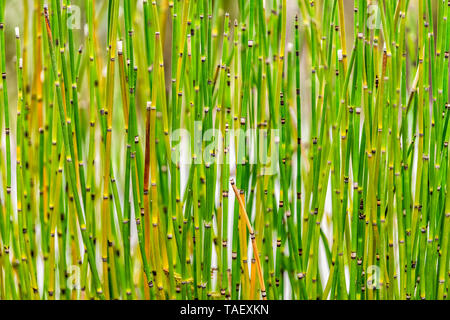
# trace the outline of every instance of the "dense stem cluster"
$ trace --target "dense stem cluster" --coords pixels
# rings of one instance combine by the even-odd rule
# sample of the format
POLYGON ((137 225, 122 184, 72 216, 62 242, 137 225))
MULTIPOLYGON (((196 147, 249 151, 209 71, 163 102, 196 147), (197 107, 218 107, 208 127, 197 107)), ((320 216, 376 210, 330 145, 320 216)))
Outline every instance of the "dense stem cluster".
POLYGON ((0 143, 0 299, 450 299, 450 249, 449 92, 450 2, 442 0, 354 1, 333 0, 299 1, 275 0, 112 0, 106 1, 22 0, 23 20, 7 25, 4 15, 15 8, 0 0, 0 143), (14 33, 15 43, 6 40, 14 33))

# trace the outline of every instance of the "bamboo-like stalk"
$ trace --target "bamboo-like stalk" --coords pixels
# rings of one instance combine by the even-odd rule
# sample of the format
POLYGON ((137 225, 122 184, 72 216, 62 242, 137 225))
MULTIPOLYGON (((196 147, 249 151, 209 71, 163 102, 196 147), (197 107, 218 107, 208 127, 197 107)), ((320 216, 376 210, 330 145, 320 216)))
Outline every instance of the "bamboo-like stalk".
POLYGON ((232 187, 236 197, 238 200, 240 208, 242 211, 244 220, 249 232, 251 238, 253 250, 254 259, 255 259, 258 272, 259 282, 261 289, 261 295, 264 300, 266 300, 266 292, 262 270, 259 255, 259 253, 256 242, 256 238, 247 213, 245 209, 245 206, 238 190, 234 183, 234 180, 231 180, 230 183, 232 187))

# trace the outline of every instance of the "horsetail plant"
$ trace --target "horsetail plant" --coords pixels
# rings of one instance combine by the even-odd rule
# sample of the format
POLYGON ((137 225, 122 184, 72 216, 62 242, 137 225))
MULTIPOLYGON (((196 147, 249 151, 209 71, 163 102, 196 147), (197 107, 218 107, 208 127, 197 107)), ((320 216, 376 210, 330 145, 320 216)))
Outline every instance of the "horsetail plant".
POLYGON ((449 121, 450 116, 449 89, 450 3, 444 0, 354 1, 333 0, 299 1, 128 0, 120 1, 23 0, 17 7, 0 0, 0 132, 0 299, 102 299, 235 300, 319 299, 386 300, 449 299, 450 270, 449 121), (23 15, 12 22, 9 14, 20 9, 23 15))

